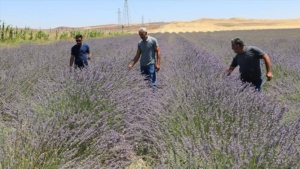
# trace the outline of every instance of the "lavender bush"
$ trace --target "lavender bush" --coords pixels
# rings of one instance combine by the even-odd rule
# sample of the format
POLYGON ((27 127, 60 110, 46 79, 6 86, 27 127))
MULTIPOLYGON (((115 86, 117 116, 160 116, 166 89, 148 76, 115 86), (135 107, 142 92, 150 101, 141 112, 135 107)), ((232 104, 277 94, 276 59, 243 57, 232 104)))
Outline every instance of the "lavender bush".
POLYGON ((68 64, 72 42, 63 41, 45 45, 26 45, 10 48, 0 48, 0 63, 1 67, 0 80, 1 103, 0 108, 1 115, 0 128, 0 168, 136 168, 140 167, 157 168, 279 168, 299 168, 299 126, 300 121, 298 113, 300 93, 299 84, 299 30, 266 30, 264 31, 240 31, 205 33, 153 34, 158 39, 162 52, 162 69, 157 73, 158 90, 155 94, 139 72, 139 64, 130 71, 126 69, 136 51, 138 36, 134 35, 104 39, 85 40, 91 47, 93 58, 87 70, 69 72, 68 64), (264 84, 263 93, 258 93, 248 86, 238 81, 238 71, 233 72, 232 76, 224 76, 224 70, 230 63, 234 54, 230 47, 230 40, 237 36, 244 37, 245 43, 262 48, 272 58, 274 79, 264 84), (139 161, 142 161, 142 166, 135 166, 139 161))

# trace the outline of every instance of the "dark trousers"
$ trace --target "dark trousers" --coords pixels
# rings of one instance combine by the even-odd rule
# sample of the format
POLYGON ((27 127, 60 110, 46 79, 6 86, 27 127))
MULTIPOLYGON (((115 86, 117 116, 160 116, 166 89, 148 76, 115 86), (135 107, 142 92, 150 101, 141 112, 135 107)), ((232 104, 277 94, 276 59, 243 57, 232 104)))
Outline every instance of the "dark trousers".
POLYGON ((75 70, 77 68, 81 69, 88 66, 88 62, 83 60, 77 60, 79 61, 75 60, 75 70))
POLYGON ((262 85, 264 77, 263 75, 261 76, 260 77, 260 78, 256 80, 250 82, 241 80, 244 82, 248 82, 249 83, 259 91, 263 90, 262 89, 262 85))

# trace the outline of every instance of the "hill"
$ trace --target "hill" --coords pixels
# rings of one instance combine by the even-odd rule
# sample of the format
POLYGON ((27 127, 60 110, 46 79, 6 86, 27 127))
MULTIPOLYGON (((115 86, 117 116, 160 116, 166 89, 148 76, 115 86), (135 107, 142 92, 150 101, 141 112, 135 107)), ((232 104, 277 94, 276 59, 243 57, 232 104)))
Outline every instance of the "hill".
MULTIPOLYGON (((215 31, 238 30, 249 30, 272 29, 281 29, 300 28, 300 19, 273 20, 267 19, 248 19, 236 17, 234 18, 228 18, 230 19, 222 18, 218 19, 210 18, 202 18, 197 20, 184 22, 186 21, 161 22, 145 23, 144 25, 140 24, 131 24, 130 27, 125 26, 124 31, 128 31, 131 33, 136 33, 140 27, 146 27, 149 33, 156 33, 160 32, 162 33, 167 32, 172 33, 172 32, 176 33, 183 32, 211 32, 215 31)), ((65 30, 72 30, 77 29, 84 30, 88 29, 93 30, 116 31, 122 31, 122 26, 115 24, 111 24, 107 25, 99 25, 95 26, 79 27, 75 28, 63 26, 54 29, 65 30)))

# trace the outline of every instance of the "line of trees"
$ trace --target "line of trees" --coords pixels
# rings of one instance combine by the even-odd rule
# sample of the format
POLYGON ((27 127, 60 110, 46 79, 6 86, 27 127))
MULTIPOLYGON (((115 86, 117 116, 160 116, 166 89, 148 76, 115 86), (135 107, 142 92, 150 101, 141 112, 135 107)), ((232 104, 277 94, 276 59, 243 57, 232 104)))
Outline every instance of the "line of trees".
POLYGON ((23 28, 13 27, 10 25, 6 25, 6 23, 1 21, 0 22, 0 40, 1 42, 5 42, 10 41, 10 42, 19 41, 27 41, 46 40, 44 41, 53 40, 63 40, 74 39, 76 35, 77 34, 81 34, 86 38, 98 38, 108 36, 116 36, 124 34, 126 34, 126 32, 115 30, 88 30, 90 29, 82 30, 74 30, 76 29, 68 30, 61 30, 57 29, 53 30, 43 30, 41 29, 37 30, 31 29, 28 27, 23 28))

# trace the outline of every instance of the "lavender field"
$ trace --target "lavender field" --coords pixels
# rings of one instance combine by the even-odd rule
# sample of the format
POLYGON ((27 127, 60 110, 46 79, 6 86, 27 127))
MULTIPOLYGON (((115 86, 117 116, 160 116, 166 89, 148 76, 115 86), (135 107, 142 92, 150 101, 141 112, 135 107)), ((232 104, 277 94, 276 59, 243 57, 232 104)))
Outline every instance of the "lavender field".
MULTIPOLYGON (((270 30, 211 32, 205 33, 149 34, 157 38, 161 49, 162 57, 161 69, 157 75, 158 90, 155 94, 139 73, 139 64, 128 72, 128 65, 136 52, 139 35, 133 35, 101 39, 85 40, 90 46, 93 57, 88 70, 69 72, 70 47, 76 42, 63 41, 44 45, 31 44, 8 48, 0 48, 0 92, 1 96, 0 109, 0 168, 121 168, 271 168, 300 168, 300 113, 300 29, 289 30, 270 30), (240 36, 247 45, 258 46, 271 57, 274 79, 264 83, 262 93, 257 93, 249 86, 245 88, 238 80, 238 70, 234 71, 231 76, 224 76, 225 70, 231 62, 234 54, 231 48, 230 39, 240 36)), ((265 73, 265 66, 262 61, 262 69, 265 73)))

